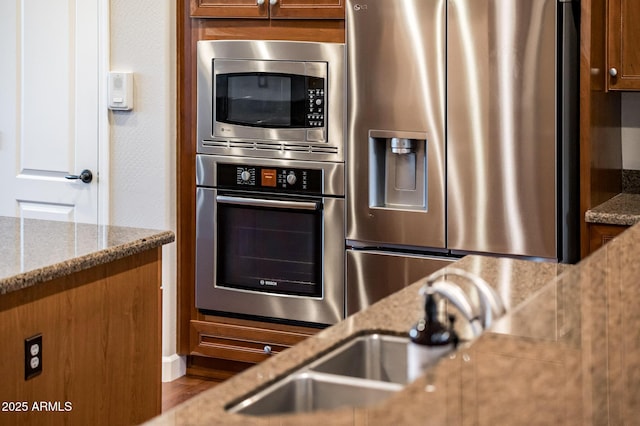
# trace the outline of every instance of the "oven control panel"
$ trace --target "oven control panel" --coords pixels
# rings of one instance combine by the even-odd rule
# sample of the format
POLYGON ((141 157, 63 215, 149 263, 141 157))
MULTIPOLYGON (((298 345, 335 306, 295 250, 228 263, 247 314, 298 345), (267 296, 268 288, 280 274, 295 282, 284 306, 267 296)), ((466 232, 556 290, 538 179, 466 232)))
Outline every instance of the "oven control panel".
POLYGON ((315 169, 277 167, 271 167, 247 165, 217 164, 217 179, 218 187, 237 189, 245 189, 313 193, 322 193, 322 170, 315 169))

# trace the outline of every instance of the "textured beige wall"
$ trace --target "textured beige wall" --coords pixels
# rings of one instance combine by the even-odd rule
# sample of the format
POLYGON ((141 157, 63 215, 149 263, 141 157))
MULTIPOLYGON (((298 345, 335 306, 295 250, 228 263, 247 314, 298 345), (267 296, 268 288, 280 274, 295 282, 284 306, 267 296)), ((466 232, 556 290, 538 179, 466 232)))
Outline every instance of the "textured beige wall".
MULTIPOLYGON (((134 71, 134 109, 129 112, 110 112, 110 223, 116 225, 176 230, 175 144, 176 124, 176 83, 175 0, 110 0, 110 70, 115 71, 134 71)), ((176 265, 175 244, 170 244, 163 249, 163 357, 175 356, 176 348, 176 265)))

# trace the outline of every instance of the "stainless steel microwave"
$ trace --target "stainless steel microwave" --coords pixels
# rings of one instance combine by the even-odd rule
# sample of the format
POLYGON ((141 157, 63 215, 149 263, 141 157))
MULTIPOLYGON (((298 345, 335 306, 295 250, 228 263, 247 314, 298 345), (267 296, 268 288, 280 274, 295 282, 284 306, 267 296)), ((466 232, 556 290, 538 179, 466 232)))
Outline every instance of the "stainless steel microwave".
POLYGON ((213 59, 214 100, 213 133, 214 137, 241 137, 262 139, 272 137, 314 141, 324 141, 326 137, 326 102, 327 62, 308 62, 213 59))
POLYGON ((197 89, 198 152, 203 153, 278 157, 278 150, 288 158, 314 157, 314 159, 343 161, 345 86, 344 45, 337 43, 278 41, 239 41, 199 41, 197 50, 198 66, 197 89), (328 155, 336 158, 317 158, 328 155), (252 151, 243 153, 242 149, 252 151))

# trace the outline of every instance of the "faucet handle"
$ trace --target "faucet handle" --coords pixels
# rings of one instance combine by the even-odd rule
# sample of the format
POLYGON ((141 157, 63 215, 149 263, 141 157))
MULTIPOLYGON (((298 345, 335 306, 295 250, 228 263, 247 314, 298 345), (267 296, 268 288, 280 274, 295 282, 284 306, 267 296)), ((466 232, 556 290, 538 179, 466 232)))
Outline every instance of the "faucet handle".
POLYGON ((500 297, 490 285, 483 279, 476 275, 459 268, 446 267, 433 273, 427 277, 427 285, 432 286, 441 282, 448 282, 446 281, 436 281, 447 275, 459 276, 468 280, 477 291, 482 305, 482 324, 485 329, 490 327, 493 319, 503 315, 506 311, 503 303, 500 297))
POLYGON ((468 295, 458 286, 445 281, 439 281, 434 283, 424 285, 420 290, 420 294, 425 297, 425 307, 426 315, 428 315, 427 307, 430 299, 433 300, 434 295, 437 294, 452 304, 468 323, 474 336, 479 336, 482 332, 482 325, 478 322, 479 315, 473 307, 468 295))

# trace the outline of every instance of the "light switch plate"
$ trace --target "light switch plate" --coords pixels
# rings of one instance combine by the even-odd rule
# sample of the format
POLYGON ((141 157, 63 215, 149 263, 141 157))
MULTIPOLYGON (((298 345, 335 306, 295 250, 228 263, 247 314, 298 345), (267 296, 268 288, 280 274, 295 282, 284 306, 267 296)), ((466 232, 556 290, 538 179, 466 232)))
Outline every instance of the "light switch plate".
POLYGON ((133 109, 133 72, 110 72, 108 76, 108 107, 112 110, 122 110, 127 111, 133 109))

